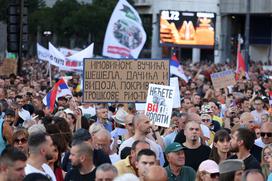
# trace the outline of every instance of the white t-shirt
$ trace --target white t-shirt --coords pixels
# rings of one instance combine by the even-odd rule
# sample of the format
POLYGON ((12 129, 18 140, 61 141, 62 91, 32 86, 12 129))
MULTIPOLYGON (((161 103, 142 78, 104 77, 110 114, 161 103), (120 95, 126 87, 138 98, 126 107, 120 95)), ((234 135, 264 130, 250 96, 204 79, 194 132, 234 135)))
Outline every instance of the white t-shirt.
MULTIPOLYGON (((160 160, 160 157, 159 150, 156 143, 152 140, 147 138, 145 138, 145 142, 146 140, 150 145, 151 150, 155 152, 156 154, 157 160, 160 160)), ((121 151, 126 147, 132 147, 132 144, 136 141, 134 137, 130 137, 130 138, 124 141, 120 146, 119 151, 119 155, 121 155, 121 151)))
POLYGON ((36 168, 29 164, 26 164, 26 166, 24 170, 25 170, 25 174, 27 175, 33 173, 40 173, 46 176, 50 176, 52 181, 56 181, 56 178, 54 173, 50 167, 46 164, 44 163, 42 166, 42 167, 44 171, 44 172, 36 168))

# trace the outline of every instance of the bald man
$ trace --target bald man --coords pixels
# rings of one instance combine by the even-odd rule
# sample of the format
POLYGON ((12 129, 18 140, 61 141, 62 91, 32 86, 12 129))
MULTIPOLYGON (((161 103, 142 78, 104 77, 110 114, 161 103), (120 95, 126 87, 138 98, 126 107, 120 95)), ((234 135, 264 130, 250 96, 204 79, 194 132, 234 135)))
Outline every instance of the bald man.
POLYGON ((254 116, 249 112, 245 112, 241 114, 240 119, 240 125, 244 127, 246 127, 252 131, 253 131, 256 125, 254 121, 254 116))
POLYGON ((167 174, 164 168, 160 166, 155 165, 148 168, 148 170, 144 176, 144 181, 167 181, 168 179, 167 174))
POLYGON ((259 146, 259 147, 263 148, 267 145, 271 144, 272 142, 272 122, 266 122, 262 124, 260 131, 261 137, 255 140, 255 145, 259 146))

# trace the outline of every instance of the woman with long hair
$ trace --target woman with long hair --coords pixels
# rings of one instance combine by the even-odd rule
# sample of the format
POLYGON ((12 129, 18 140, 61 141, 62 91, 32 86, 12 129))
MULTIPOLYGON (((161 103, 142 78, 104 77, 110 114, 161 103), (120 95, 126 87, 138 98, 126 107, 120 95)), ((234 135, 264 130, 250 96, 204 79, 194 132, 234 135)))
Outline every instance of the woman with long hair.
POLYGON ((270 172, 269 168, 269 164, 268 160, 270 156, 271 158, 272 152, 272 145, 268 145, 264 147, 262 151, 261 162, 262 173, 263 173, 265 177, 265 181, 266 180, 270 172))
POLYGON ((213 160, 218 164, 222 161, 226 160, 230 155, 230 139, 231 139, 229 134, 226 130, 222 129, 215 133, 215 135, 211 152, 209 158, 209 159, 213 160))

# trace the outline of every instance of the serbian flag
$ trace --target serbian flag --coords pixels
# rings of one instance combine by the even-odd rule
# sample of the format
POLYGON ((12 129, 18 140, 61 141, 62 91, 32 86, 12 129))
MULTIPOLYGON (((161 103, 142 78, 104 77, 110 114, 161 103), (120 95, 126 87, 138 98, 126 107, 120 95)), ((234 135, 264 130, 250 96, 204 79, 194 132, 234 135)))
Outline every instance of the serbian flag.
POLYGON ((241 40, 240 36, 239 34, 238 39, 237 55, 237 61, 236 74, 235 76, 236 80, 240 79, 242 77, 246 77, 248 79, 247 67, 244 59, 241 53, 240 47, 242 42, 242 38, 241 40))
POLYGON ((173 75, 174 75, 181 78, 182 79, 187 83, 188 82, 188 78, 187 77, 184 73, 183 69, 178 60, 175 53, 173 53, 173 54, 170 61, 170 74, 173 75))
POLYGON ((44 98, 43 101, 44 105, 46 105, 50 110, 50 112, 53 112, 55 103, 57 98, 67 96, 72 96, 72 92, 71 91, 66 83, 63 78, 59 80, 54 86, 47 94, 44 98))

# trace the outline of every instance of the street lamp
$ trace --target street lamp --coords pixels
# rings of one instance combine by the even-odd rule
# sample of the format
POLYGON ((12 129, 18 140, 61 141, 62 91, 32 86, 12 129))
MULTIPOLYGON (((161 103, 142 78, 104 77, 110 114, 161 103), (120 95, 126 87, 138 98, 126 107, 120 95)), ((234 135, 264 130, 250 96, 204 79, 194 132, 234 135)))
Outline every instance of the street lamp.
POLYGON ((49 36, 53 35, 51 34, 53 33, 49 30, 45 31, 44 30, 43 34, 46 38, 46 47, 48 47, 49 40, 49 36))

